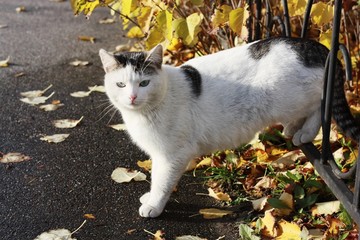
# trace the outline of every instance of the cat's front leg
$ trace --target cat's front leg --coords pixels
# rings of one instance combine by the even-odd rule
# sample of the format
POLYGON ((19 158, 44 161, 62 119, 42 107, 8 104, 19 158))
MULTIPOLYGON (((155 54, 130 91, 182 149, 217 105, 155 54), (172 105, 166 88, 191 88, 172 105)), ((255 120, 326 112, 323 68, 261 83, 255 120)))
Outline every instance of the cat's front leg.
POLYGON ((151 181, 151 191, 145 194, 140 198, 141 206, 139 209, 140 216, 145 217, 149 217, 153 218, 158 216, 162 213, 169 198, 174 188, 175 188, 185 169, 188 162, 183 160, 177 161, 173 158, 167 160, 162 158, 160 159, 153 159, 152 166, 151 181))

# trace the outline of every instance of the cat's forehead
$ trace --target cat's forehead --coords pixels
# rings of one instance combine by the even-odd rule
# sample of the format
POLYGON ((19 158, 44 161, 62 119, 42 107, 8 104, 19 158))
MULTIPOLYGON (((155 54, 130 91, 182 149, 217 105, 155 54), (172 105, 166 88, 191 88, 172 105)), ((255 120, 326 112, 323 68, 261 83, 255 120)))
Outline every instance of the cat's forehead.
POLYGON ((122 67, 126 67, 131 66, 134 70, 135 72, 143 74, 152 74, 156 73, 156 68, 152 62, 148 60, 147 59, 147 53, 143 52, 125 52, 118 54, 114 55, 116 59, 122 67))

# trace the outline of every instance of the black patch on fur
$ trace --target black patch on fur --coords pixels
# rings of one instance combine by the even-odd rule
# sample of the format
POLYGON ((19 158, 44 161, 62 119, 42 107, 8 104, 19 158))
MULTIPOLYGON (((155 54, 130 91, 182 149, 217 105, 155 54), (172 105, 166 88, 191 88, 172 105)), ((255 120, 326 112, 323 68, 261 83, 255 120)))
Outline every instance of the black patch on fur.
POLYGON ((147 61, 146 59, 147 55, 143 52, 124 52, 119 54, 113 55, 122 67, 127 67, 125 66, 129 65, 133 66, 135 72, 142 73, 149 75, 155 73, 156 69, 155 65, 151 61, 147 61))
POLYGON ((274 40, 272 39, 266 39, 257 42, 251 45, 250 45, 248 49, 252 58, 258 60, 262 58, 270 51, 271 43, 274 40))
POLYGON ((192 94, 197 98, 201 95, 202 87, 202 81, 200 73, 199 74, 198 70, 191 66, 187 65, 184 65, 180 67, 183 71, 186 76, 186 79, 190 84, 192 90, 192 94))
MULTIPOLYGON (((300 61, 307 67, 321 67, 325 66, 326 59, 329 51, 326 47, 316 41, 299 38, 287 38, 281 37, 279 38, 271 38, 259 41, 249 46, 249 52, 252 58, 258 60, 264 57, 268 53, 269 53, 271 49, 271 45, 283 42, 289 45, 290 49, 291 49, 297 54, 300 61)), ((280 61, 285 59, 279 59, 280 61)))

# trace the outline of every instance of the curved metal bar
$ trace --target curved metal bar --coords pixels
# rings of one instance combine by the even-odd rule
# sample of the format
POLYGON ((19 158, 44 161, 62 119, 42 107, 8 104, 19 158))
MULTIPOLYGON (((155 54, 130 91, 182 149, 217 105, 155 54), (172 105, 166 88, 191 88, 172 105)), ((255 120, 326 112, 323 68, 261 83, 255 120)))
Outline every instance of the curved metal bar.
MULTIPOLYGON (((253 40, 252 34, 254 33, 252 31, 253 17, 249 17, 246 22, 246 26, 248 30, 249 34, 248 35, 248 42, 252 42, 253 40)), ((252 6, 253 2, 252 0, 247 0, 248 5, 251 6, 252 6)))
POLYGON ((301 34, 301 38, 305 38, 306 36, 308 24, 310 16, 311 8, 312 8, 313 0, 308 0, 306 8, 304 17, 304 21, 301 34))
MULTIPOLYGON (((325 117, 326 100, 328 85, 329 62, 330 58, 330 55, 329 53, 326 59, 324 72, 323 81, 323 91, 321 105, 321 116, 322 128, 324 125, 325 121, 325 117)), ((321 156, 320 161, 323 165, 324 164, 324 160, 329 159, 331 156, 332 158, 330 143, 329 137, 325 137, 324 131, 323 129, 322 149, 322 158, 321 156)))
POLYGON ((352 179, 356 171, 357 167, 357 163, 352 166, 347 172, 341 172, 341 171, 338 167, 335 162, 336 161, 332 159, 328 161, 329 165, 330 165, 333 172, 336 177, 340 179, 352 179))
POLYGON ((262 7, 261 0, 255 0, 256 2, 256 16, 255 29, 255 33, 254 40, 259 40, 260 38, 261 32, 260 23, 261 17, 261 13, 262 7))
POLYGON ((287 0, 282 0, 282 4, 284 9, 285 31, 287 37, 291 37, 291 32, 290 21, 288 7, 287 0))
POLYGON ((346 80, 348 81, 352 81, 353 77, 352 76, 352 68, 350 55, 347 49, 344 44, 340 44, 339 47, 339 48, 341 51, 345 62, 345 66, 346 80))
MULTIPOLYGON (((335 11, 333 23, 333 28, 330 52, 329 55, 330 56, 329 61, 329 70, 327 75, 326 90, 326 96, 323 96, 325 100, 324 112, 322 125, 323 131, 323 144, 328 144, 330 133, 331 119, 332 111, 333 89, 336 69, 337 61, 337 54, 339 47, 339 36, 340 28, 341 10, 342 6, 341 4, 341 0, 335 0, 335 11)), ((322 154, 322 158, 326 160, 328 157, 329 153, 326 153, 323 149, 322 154)), ((329 149, 326 150, 329 151, 329 149)))

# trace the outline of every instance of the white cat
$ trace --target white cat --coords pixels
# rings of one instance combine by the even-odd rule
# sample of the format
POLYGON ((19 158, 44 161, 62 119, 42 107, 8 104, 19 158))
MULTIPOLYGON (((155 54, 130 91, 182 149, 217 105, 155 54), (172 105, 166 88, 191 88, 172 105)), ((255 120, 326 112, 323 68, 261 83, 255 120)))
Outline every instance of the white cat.
MULTIPOLYGON (((293 136, 293 144, 298 145, 312 141, 317 134, 321 124, 320 110, 325 60, 328 53, 327 48, 314 41, 286 38, 275 38, 256 42, 243 46, 221 51, 207 56, 195 58, 180 67, 162 65, 163 48, 160 44, 149 52, 129 52, 113 55, 101 49, 99 53, 106 73, 105 78, 106 92, 111 102, 121 113, 132 140, 152 158, 151 190, 140 198, 142 205, 138 211, 142 217, 156 217, 161 214, 173 190, 190 160, 196 157, 213 151, 236 147, 251 140, 256 132, 272 124, 280 122, 285 126, 284 135, 293 136)), ((357 138, 360 129, 354 122, 347 105, 343 90, 342 69, 338 67, 333 108, 335 119, 350 119, 344 129, 357 138)))

